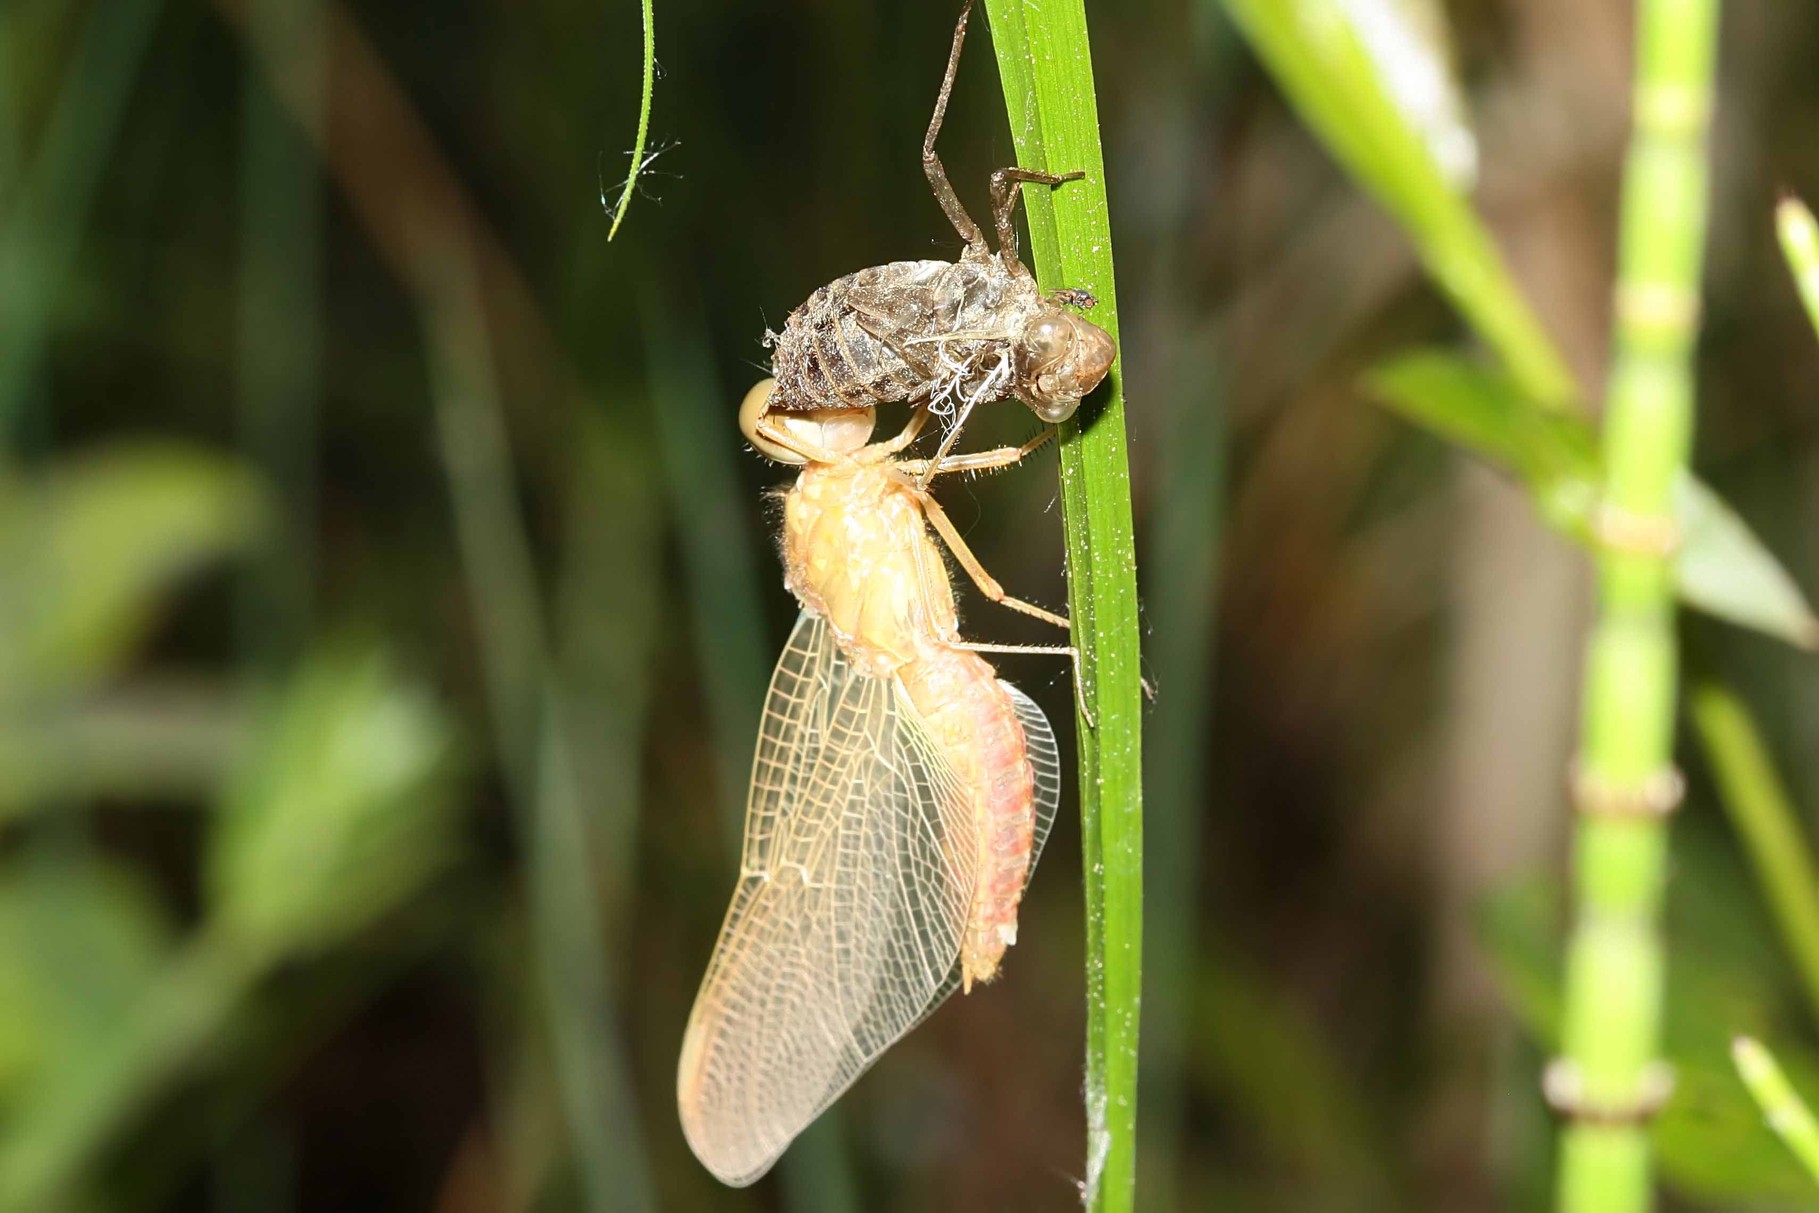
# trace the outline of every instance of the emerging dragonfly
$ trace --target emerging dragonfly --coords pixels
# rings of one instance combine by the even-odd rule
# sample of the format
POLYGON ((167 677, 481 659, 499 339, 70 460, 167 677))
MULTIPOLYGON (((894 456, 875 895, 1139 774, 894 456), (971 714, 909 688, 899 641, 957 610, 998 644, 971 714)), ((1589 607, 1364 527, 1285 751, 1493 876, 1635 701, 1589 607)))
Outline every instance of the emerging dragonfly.
POLYGON ((818 289, 787 318, 782 334, 768 334, 777 386, 768 408, 780 412, 859 407, 902 400, 921 404, 953 422, 937 459, 948 453, 973 406, 1015 396, 1051 425, 1067 420, 1106 374, 1117 353, 1107 332, 1068 309, 1093 307, 1094 299, 1087 291, 1063 289, 1043 296, 1030 270, 1019 260, 1014 222, 1015 200, 1022 184, 1056 185, 1085 176, 1080 171, 1054 175, 1010 166, 992 173, 993 218, 999 245, 996 253, 961 203, 934 148, 956 75, 973 0, 967 0, 956 28, 944 79, 923 146, 923 167, 936 199, 967 247, 957 263, 930 260, 897 262, 860 270, 818 289))
POLYGON ((991 599, 1064 627, 1066 619, 1003 594, 923 485, 934 473, 1009 467, 1040 445, 1052 430, 1026 444, 932 461, 899 457, 930 419, 923 405, 898 437, 872 444, 873 409, 769 412, 773 380, 747 394, 741 425, 762 454, 803 469, 784 497, 782 552, 787 584, 804 607, 771 682, 753 767, 739 882, 686 1029, 678 1071, 678 1102, 684 1133, 697 1156, 721 1181, 741 1187, 764 1175, 793 1139, 880 1055, 952 992, 992 978, 1015 936, 1019 900, 1054 816, 1059 786, 1055 739, 1041 711, 1017 688, 998 679, 979 652, 1073 650, 975 644, 960 639, 945 560, 930 528, 991 599))

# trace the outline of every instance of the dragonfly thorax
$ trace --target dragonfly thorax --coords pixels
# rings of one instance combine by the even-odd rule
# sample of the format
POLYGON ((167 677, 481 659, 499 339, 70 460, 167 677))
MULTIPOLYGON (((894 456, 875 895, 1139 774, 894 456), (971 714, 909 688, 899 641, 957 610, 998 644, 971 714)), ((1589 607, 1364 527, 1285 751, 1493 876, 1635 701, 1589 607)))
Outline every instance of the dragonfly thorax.
POLYGON ((958 634, 952 594, 942 556, 929 533, 915 492, 885 465, 846 461, 807 467, 785 498, 783 552, 787 585, 801 601, 828 621, 860 666, 880 676, 892 674, 921 655, 930 644, 953 639, 958 634))

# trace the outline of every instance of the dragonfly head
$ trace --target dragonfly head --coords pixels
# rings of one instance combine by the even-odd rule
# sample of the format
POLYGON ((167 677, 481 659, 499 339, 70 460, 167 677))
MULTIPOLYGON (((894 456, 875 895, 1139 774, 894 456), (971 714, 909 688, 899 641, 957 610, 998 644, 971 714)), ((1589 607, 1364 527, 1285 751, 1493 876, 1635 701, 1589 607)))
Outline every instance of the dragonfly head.
POLYGON ((1072 312, 1056 307, 1040 312, 1025 329, 1016 349, 1020 396, 1043 421, 1056 424, 1069 419, 1082 399, 1101 383, 1116 356, 1116 345, 1106 331, 1072 312))
POLYGON ((767 377, 748 391, 740 407, 740 429, 759 453, 776 462, 800 466, 812 462, 808 452, 823 452, 849 456, 870 442, 876 416, 872 408, 822 409, 799 412, 770 412, 769 403, 777 381, 767 377))

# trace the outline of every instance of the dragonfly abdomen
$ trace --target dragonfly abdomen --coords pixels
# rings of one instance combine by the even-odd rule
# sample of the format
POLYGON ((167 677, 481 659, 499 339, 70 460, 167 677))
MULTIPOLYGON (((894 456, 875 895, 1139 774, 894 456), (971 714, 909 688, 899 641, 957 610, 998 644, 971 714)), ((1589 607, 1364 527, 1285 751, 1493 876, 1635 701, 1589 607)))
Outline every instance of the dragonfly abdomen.
POLYGON ((1034 774, 1028 758, 1027 740, 1011 700, 990 666, 974 652, 943 646, 928 652, 898 674, 935 736, 948 748, 950 761, 972 789, 975 833, 968 843, 976 848, 976 883, 964 933, 961 957, 963 988, 995 978, 1005 949, 1015 942, 1018 909, 1031 863, 1036 821, 1034 774))
POLYGON ((860 407, 908 399, 924 382, 888 345, 864 325, 850 298, 856 290, 890 284, 899 269, 921 263, 895 263, 859 271, 819 288, 790 315, 774 342, 773 371, 778 383, 770 407, 787 411, 837 407, 860 407))

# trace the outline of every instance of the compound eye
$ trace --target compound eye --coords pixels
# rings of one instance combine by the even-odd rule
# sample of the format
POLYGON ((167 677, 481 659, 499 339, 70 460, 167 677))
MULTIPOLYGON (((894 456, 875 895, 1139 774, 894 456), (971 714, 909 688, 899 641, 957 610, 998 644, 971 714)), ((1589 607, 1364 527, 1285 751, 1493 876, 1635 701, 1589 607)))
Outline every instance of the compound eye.
POLYGON ((745 436, 762 455, 776 462, 795 465, 805 464, 806 460, 800 455, 767 439, 760 429, 760 424, 769 418, 768 405, 776 386, 775 378, 767 378, 754 385, 748 392, 742 402, 739 413, 740 427, 745 436))

